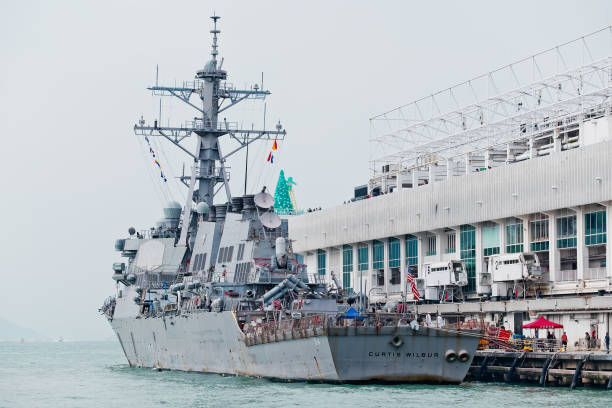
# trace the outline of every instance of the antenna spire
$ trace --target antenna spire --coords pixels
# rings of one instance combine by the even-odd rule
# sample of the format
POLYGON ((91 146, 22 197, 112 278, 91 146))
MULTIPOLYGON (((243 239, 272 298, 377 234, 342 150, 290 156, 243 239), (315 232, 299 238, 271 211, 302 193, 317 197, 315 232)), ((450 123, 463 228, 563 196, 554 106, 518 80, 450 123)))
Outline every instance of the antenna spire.
POLYGON ((212 59, 216 61, 216 57, 218 54, 218 47, 217 42, 218 38, 217 36, 221 31, 217 29, 217 22, 221 17, 214 15, 210 17, 213 21, 214 23, 213 30, 210 31, 211 34, 213 34, 213 39, 211 55, 212 55, 212 59))

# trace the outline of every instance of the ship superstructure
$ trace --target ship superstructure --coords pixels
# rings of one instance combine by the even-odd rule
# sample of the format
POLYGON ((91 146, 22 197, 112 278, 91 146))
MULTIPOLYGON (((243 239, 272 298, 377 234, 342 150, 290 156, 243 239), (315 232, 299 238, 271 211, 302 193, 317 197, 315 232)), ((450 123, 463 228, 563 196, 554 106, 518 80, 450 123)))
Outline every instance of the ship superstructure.
POLYGON ((218 60, 218 16, 213 16, 211 59, 193 80, 180 87, 150 87, 154 93, 174 96, 195 109, 199 117, 182 126, 166 127, 157 122, 148 125, 142 118, 133 130, 143 138, 164 137, 194 159, 190 176, 181 178, 188 190, 186 204, 171 202, 164 210, 164 216, 153 228, 140 232, 130 227, 129 237, 117 240, 115 247, 128 261, 113 265, 118 294, 108 299, 101 309, 115 332, 130 365, 135 366, 290 379, 347 382, 376 381, 412 381, 460 382, 466 374, 479 339, 477 334, 421 326, 404 304, 391 312, 368 312, 363 303, 358 306, 355 298, 346 297, 338 283, 331 286, 296 260, 288 234, 288 222, 274 212, 274 200, 265 188, 253 195, 231 196, 225 162, 228 157, 257 140, 284 139, 285 133, 279 122, 274 130, 243 130, 217 118, 220 113, 244 100, 265 97, 270 93, 258 86, 239 91, 226 82, 227 74, 222 68, 223 60, 218 60), (236 140, 240 146, 227 153, 221 152, 219 140, 224 135, 236 140), (181 142, 189 137, 196 137, 196 149, 190 152, 181 142), (215 205, 212 198, 223 188, 227 202, 215 205), (199 104, 192 101, 193 95, 200 98, 199 104))

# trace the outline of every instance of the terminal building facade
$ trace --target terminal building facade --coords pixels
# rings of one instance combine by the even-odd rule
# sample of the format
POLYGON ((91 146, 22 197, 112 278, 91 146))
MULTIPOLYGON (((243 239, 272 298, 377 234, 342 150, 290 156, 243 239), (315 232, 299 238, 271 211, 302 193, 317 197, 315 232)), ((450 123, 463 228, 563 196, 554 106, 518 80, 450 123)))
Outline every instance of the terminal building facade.
MULTIPOLYGON (((372 134, 373 142, 398 148, 371 163, 374 172, 367 185, 367 195, 343 205, 290 218, 289 227, 294 251, 302 255, 310 273, 331 282, 332 271, 345 288, 367 295, 371 304, 413 298, 405 276, 411 272, 422 286, 426 268, 460 260, 468 277, 460 298, 450 298, 438 289, 436 300, 419 306, 421 313, 459 314, 502 323, 520 332, 520 323, 538 313, 565 324, 575 338, 593 329, 601 339, 609 329, 612 304, 612 276, 610 234, 612 227, 612 59, 609 46, 585 64, 584 58, 572 67, 562 46, 528 58, 371 119, 372 126, 386 129, 372 134), (509 254, 537 254, 541 274, 518 291, 516 282, 503 283, 494 281, 491 258, 509 254), (558 67, 521 83, 519 76, 527 64, 542 69, 541 59, 549 57, 558 52, 568 66, 558 67), (474 100, 453 109, 444 110, 444 97, 457 105, 458 95, 468 95, 464 88, 470 88, 474 100), (514 78, 506 89, 494 81, 509 71, 514 78), (476 90, 479 80, 488 83, 487 95, 478 99, 476 90), (426 112, 425 105, 435 107, 426 112)), ((612 36, 609 28, 585 37, 584 47, 602 37, 609 40, 612 36)))

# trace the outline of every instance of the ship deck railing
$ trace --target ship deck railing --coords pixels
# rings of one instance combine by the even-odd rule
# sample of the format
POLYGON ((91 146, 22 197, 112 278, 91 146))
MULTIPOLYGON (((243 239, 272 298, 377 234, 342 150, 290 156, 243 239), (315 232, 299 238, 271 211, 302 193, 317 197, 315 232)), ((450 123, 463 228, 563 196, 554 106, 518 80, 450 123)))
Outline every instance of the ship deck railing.
POLYGON ((296 319, 272 320, 262 323, 248 324, 247 322, 242 329, 246 337, 245 341, 248 346, 301 338, 306 338, 324 335, 325 329, 329 324, 329 316, 322 314, 318 314, 296 319))
MULTIPOLYGON (((374 313, 360 313, 358 318, 345 317, 341 314, 314 314, 297 318, 273 319, 264 322, 244 323, 243 330, 247 346, 312 337, 327 335, 328 329, 355 326, 389 327, 408 326, 415 317, 409 313, 386 313, 378 311, 374 313)), ((421 323, 418 327, 425 327, 421 323)), ((282 317, 282 312, 277 315, 282 317)), ((451 329, 451 331, 460 331, 451 329)))

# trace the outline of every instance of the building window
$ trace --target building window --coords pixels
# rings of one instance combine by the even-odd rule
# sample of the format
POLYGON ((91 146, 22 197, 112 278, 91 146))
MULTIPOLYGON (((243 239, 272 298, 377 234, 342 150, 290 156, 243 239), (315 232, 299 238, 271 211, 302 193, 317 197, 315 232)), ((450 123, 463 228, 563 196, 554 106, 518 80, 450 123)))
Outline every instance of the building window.
POLYGON ((576 227, 576 216, 575 215, 571 216, 568 216, 557 218, 557 245, 559 249, 569 248, 573 248, 577 246, 576 227))
POLYGON ((391 268, 400 268, 400 246, 401 244, 399 239, 391 237, 393 238, 389 238, 388 243, 389 256, 388 265, 391 268))
POLYGON ((381 241, 375 241, 377 240, 373 241, 373 269, 384 269, 384 243, 381 241))
POLYGON ((353 247, 350 245, 343 245, 343 280, 342 284, 344 289, 351 288, 351 273, 353 270, 353 247))
POLYGON ((410 267, 411 266, 418 266, 418 237, 411 235, 406 235, 405 239, 406 239, 405 247, 406 253, 406 265, 410 267))
POLYGON ((494 225, 490 222, 490 226, 486 226, 482 228, 482 238, 483 254, 485 257, 494 255, 500 253, 500 230, 499 225, 494 225))
POLYGON ((530 251, 533 252, 537 252, 548 251, 549 249, 549 241, 541 241, 539 242, 532 242, 530 245, 530 251))
POLYGON ((484 248, 483 251, 483 255, 486 257, 498 254, 500 253, 500 248, 498 247, 493 247, 491 248, 484 248))
POLYGON ((325 250, 319 249, 317 252, 317 265, 318 275, 325 275, 326 273, 326 254, 325 250))
POLYGON ((506 225, 506 253, 516 253, 523 252, 523 222, 519 220, 515 220, 510 223, 506 225))
POLYGON ((606 243, 606 212, 605 210, 599 211, 585 214, 585 245, 597 245, 606 243))
POLYGON ((361 271, 365 271, 369 269, 368 245, 362 245, 358 247, 358 270, 361 271))
POLYGON ((384 270, 377 270, 376 273, 376 279, 377 277, 376 284, 378 286, 384 286, 384 270))
POLYGON ((476 256, 475 233, 475 227, 468 225, 462 225, 460 228, 460 257, 464 262, 468 278, 467 292, 474 292, 476 289, 476 264, 475 260, 476 256))
POLYGON ((428 244, 428 249, 426 255, 427 256, 437 255, 436 254, 436 236, 434 235, 430 236, 429 236, 427 240, 428 244))
POLYGON ((545 218, 529 222, 531 240, 530 249, 532 252, 545 251, 549 251, 549 222, 548 218, 545 218))
POLYGON ((456 235, 455 233, 451 233, 447 235, 447 244, 446 253, 455 253, 456 251, 456 235))
POLYGON ((401 281, 401 277, 400 268, 398 267, 394 267, 390 269, 391 275, 390 283, 393 285, 399 285, 401 281))

